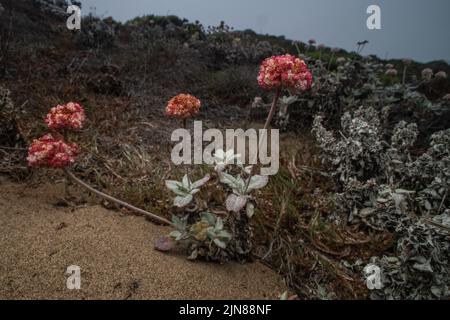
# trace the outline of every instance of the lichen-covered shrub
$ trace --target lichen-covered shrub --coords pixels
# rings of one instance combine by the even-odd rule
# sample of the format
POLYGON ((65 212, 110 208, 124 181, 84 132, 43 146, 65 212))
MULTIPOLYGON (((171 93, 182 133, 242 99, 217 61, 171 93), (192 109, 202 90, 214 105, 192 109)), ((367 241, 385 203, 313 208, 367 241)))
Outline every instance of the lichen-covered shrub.
POLYGON ((259 41, 252 36, 245 32, 235 32, 227 25, 222 21, 219 26, 211 27, 208 28, 205 33, 205 41, 201 44, 197 42, 198 47, 209 57, 212 57, 214 63, 220 65, 236 65, 248 63, 257 64, 266 57, 282 53, 283 50, 267 41, 259 41))
POLYGON ((331 132, 326 130, 323 125, 323 116, 318 116, 315 118, 312 131, 316 138, 323 152, 326 159, 330 159, 332 165, 335 169, 332 173, 340 182, 345 184, 352 179, 357 179, 363 181, 379 175, 384 165, 385 160, 382 154, 384 147, 379 139, 380 133, 379 128, 380 124, 375 109, 361 107, 352 117, 350 113, 345 113, 341 119, 341 128, 338 139, 331 132))
POLYGON ((323 159, 330 165, 331 173, 341 190, 333 196, 336 210, 329 218, 339 223, 362 223, 371 228, 395 233, 397 238, 394 257, 374 257, 370 260, 381 268, 383 288, 373 292, 372 298, 397 299, 427 299, 448 297, 450 278, 450 215, 448 194, 450 178, 450 130, 438 132, 431 136, 428 150, 417 156, 410 152, 416 141, 418 134, 417 124, 401 121, 395 126, 390 141, 383 141, 383 128, 378 114, 374 109, 362 107, 353 113, 345 113, 341 120, 341 127, 335 132, 325 129, 322 116, 317 116, 314 121, 313 132, 322 151, 323 159))
POLYGON ((92 15, 90 15, 84 18, 83 18, 81 23, 82 25, 81 31, 79 35, 79 40, 81 44, 90 48, 99 48, 112 47, 114 44, 116 32, 114 24, 109 23, 105 20, 96 17, 92 15))

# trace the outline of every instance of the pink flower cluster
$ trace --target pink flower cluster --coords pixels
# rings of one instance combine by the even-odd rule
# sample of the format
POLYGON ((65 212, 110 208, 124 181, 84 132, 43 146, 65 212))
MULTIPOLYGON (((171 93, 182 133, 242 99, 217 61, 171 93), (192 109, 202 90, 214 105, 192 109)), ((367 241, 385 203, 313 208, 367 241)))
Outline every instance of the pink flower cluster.
POLYGON ((63 168, 74 163, 78 152, 78 145, 73 143, 65 143, 61 138, 56 138, 51 134, 47 134, 39 139, 35 139, 29 148, 27 160, 31 167, 40 167, 63 168))
POLYGON ((180 118, 184 119, 189 117, 199 112, 201 105, 200 100, 193 96, 188 94, 179 94, 171 99, 168 103, 166 110, 166 115, 180 118))
POLYGON ((86 119, 85 113, 83 107, 77 103, 70 102, 65 105, 59 105, 52 108, 46 117, 45 121, 49 128, 54 130, 65 129, 73 129, 77 130, 82 128, 86 119))
POLYGON ((398 71, 397 70, 392 68, 393 69, 390 69, 386 70, 385 75, 389 76, 393 76, 394 77, 398 75, 398 71))
POLYGON ((444 71, 440 71, 436 73, 435 76, 436 78, 441 79, 447 79, 447 73, 444 71))
POLYGON ((258 77, 258 82, 261 87, 268 90, 279 88, 283 88, 298 89, 302 91, 305 91, 311 88, 313 77, 305 62, 297 57, 288 54, 286 55, 275 56, 265 59, 261 65, 258 77))

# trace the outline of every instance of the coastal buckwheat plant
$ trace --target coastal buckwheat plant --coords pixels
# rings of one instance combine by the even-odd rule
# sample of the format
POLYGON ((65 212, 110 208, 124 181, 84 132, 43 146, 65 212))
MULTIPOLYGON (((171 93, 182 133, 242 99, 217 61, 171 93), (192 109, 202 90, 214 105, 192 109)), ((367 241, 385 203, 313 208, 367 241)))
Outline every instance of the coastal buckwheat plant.
MULTIPOLYGON (((169 180, 165 181, 166 187, 175 194, 173 205, 184 212, 181 214, 173 214, 172 221, 176 229, 167 237, 163 237, 157 240, 155 244, 155 248, 161 251, 167 251, 173 248, 176 243, 182 243, 187 245, 190 260, 202 257, 214 261, 223 261, 229 259, 233 254, 233 250, 229 250, 227 247, 233 236, 224 228, 227 221, 208 211, 209 207, 207 202, 206 209, 198 210, 196 206, 190 208, 195 196, 211 179, 210 173, 195 182, 190 180, 188 167, 186 172, 181 181, 169 180)), ((183 127, 186 128, 188 119, 199 112, 201 105, 200 100, 193 96, 188 94, 180 94, 169 100, 166 109, 166 115, 172 117, 183 120, 183 127)), ((225 169, 236 157, 233 151, 224 153, 221 149, 214 154, 216 172, 221 174, 225 169)))
POLYGON ((39 139, 35 139, 29 148, 28 153, 28 162, 31 167, 38 167, 65 168, 75 163, 76 158, 79 149, 77 144, 73 143, 68 143, 64 141, 65 137, 61 132, 65 132, 68 130, 78 130, 82 128, 86 120, 85 113, 83 107, 77 103, 70 102, 65 105, 59 105, 51 109, 45 118, 45 122, 49 129, 53 130, 53 133, 45 135, 39 139))
MULTIPOLYGON (((170 250, 176 242, 186 243, 190 259, 195 259, 201 257, 215 261, 222 261, 230 259, 245 261, 250 256, 252 249, 252 231, 249 220, 255 213, 255 192, 265 187, 269 181, 268 176, 264 176, 255 174, 256 164, 246 167, 239 161, 240 155, 231 150, 216 150, 214 157, 215 162, 211 169, 211 173, 193 183, 187 173, 181 181, 167 180, 165 186, 175 194, 173 205, 182 209, 182 213, 174 214, 172 220, 177 229, 168 236, 160 238, 155 245, 156 249, 163 251, 170 250), (204 206, 192 205, 195 195, 200 194, 202 188, 209 190, 214 187, 226 196, 223 205, 228 215, 221 217, 215 213, 221 210, 208 199, 204 200, 204 206)), ((305 62, 299 58, 291 55, 269 57, 262 62, 257 79, 258 83, 263 89, 276 91, 270 111, 267 117, 264 129, 268 129, 276 108, 282 90, 291 90, 295 92, 303 92, 312 87, 312 75, 305 62)), ((198 99, 189 95, 182 94, 170 99, 166 109, 166 115, 183 119, 183 124, 186 129, 186 119, 198 112, 201 104, 198 99)))
POLYGON ((253 215, 255 206, 253 192, 266 186, 269 180, 267 176, 254 175, 250 176, 251 167, 244 167, 240 162, 234 163, 240 156, 235 154, 232 149, 226 152, 220 149, 214 153, 214 164, 210 167, 212 175, 208 174, 200 180, 191 181, 186 174, 181 181, 167 180, 165 186, 175 194, 174 206, 183 210, 183 217, 178 214, 173 215, 172 221, 176 228, 169 236, 159 239, 156 244, 156 248, 163 251, 170 250, 176 242, 187 245, 189 259, 204 258, 208 260, 221 262, 231 259, 243 259, 242 255, 249 255, 251 246, 243 239, 249 240, 249 233, 242 234, 239 230, 249 228, 248 221, 253 215), (209 202, 210 199, 206 199, 206 208, 189 207, 192 203, 196 194, 200 193, 201 189, 211 190, 213 187, 226 197, 224 205, 228 215, 221 217, 214 213, 221 209, 209 202), (247 187, 245 177, 249 178, 250 182, 247 187))
POLYGON ((95 189, 86 183, 79 179, 71 172, 70 167, 74 165, 79 154, 80 148, 76 143, 65 142, 69 131, 78 131, 84 127, 86 120, 84 108, 78 103, 70 102, 64 105, 59 105, 51 109, 45 118, 45 123, 52 132, 46 134, 40 138, 34 140, 29 147, 27 160, 30 167, 37 168, 42 168, 63 169, 66 176, 74 181, 82 187, 99 196, 126 208, 144 215, 163 224, 173 225, 170 221, 151 213, 133 206, 132 205, 117 199, 95 189))

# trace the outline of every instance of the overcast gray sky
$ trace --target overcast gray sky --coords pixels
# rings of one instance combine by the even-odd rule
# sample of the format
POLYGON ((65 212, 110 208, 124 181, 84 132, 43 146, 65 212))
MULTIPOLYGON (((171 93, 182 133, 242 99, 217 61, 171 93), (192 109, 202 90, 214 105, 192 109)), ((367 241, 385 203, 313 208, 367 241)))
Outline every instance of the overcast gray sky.
POLYGON ((110 16, 122 21, 147 14, 156 14, 160 15, 173 14, 193 21, 198 20, 205 25, 216 25, 222 20, 239 30, 250 28, 258 32, 284 36, 288 38, 305 41, 312 38, 328 46, 354 50, 356 41, 369 39, 370 43, 364 53, 369 54, 376 54, 380 57, 399 58, 409 57, 422 62, 441 59, 450 61, 450 0, 444 0, 246 0, 81 0, 83 15, 94 9, 97 15, 110 16), (372 4, 381 6, 381 30, 367 30, 366 21, 369 15, 366 13, 367 7, 372 4))

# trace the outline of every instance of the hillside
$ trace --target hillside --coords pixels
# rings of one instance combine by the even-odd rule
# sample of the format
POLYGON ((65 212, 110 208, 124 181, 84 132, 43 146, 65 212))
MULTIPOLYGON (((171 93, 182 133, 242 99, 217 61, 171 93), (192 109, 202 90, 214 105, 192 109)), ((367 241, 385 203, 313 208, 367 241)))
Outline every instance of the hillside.
MULTIPOLYGON (((21 240, 14 248, 14 230, 22 228, 25 237, 36 237, 36 252, 46 254, 54 249, 45 240, 45 230, 50 230, 56 223, 70 221, 58 246, 68 237, 73 241, 80 226, 69 212, 72 208, 102 232, 100 241, 94 231, 87 234, 86 246, 79 246, 74 256, 63 254, 64 264, 84 250, 91 251, 93 241, 107 242, 108 232, 101 225, 103 219, 111 224, 114 244, 124 237, 127 241, 117 245, 118 263, 123 266, 142 251, 141 263, 148 264, 157 256, 161 274, 173 262, 177 270, 208 279, 222 266, 213 262, 231 264, 220 271, 222 284, 229 281, 243 282, 250 272, 264 279, 262 288, 246 287, 243 293, 223 284, 229 298, 276 297, 282 289, 275 273, 279 274, 298 299, 443 299, 449 297, 450 267, 449 245, 450 187, 450 94, 449 65, 442 60, 425 64, 404 60, 384 60, 358 53, 299 42, 246 30, 237 31, 223 23, 213 28, 173 16, 142 16, 122 24, 111 18, 84 17, 80 32, 66 29, 65 1, 27 0, 0 0, 0 172, 2 189, 9 190, 4 202, 21 208, 11 221, 9 209, 0 213, 5 229, 1 249, 9 254, 7 263, 0 266, 4 270, 15 269, 14 255, 28 245, 21 240), (250 215, 246 207, 235 213, 226 206, 227 192, 239 193, 228 184, 224 191, 218 189, 223 178, 221 171, 207 165, 175 166, 170 159, 172 131, 183 125, 192 130, 192 120, 202 120, 204 128, 262 128, 272 103, 276 110, 271 126, 280 129, 280 171, 246 198, 253 208, 250 215), (196 264, 153 251, 153 242, 170 228, 158 227, 107 200, 89 197, 89 193, 69 184, 72 196, 51 193, 63 208, 42 204, 42 221, 37 214, 31 217, 37 226, 29 226, 27 208, 39 207, 39 197, 31 191, 23 201, 16 190, 38 186, 38 194, 65 178, 63 170, 30 168, 27 158, 28 146, 50 130, 44 120, 50 108, 71 102, 82 104, 87 120, 82 130, 61 134, 80 147, 79 155, 70 169, 75 175, 99 190, 166 219, 174 219, 182 246, 190 258, 209 261, 210 265, 196 264), (314 78, 309 89, 300 91, 282 90, 279 101, 274 90, 263 90, 256 79, 263 59, 285 53, 301 58, 314 78), (209 175, 207 181, 187 207, 173 207, 173 195, 165 180, 181 180, 187 172, 193 181, 209 175), (201 100, 201 108, 194 118, 181 121, 165 115, 168 100, 180 93, 189 93, 201 100), (372 262, 383 270, 383 289, 370 291, 365 282, 364 267, 372 262), (242 266, 229 280, 226 273, 236 266, 233 261, 259 263, 242 266), (225 236, 206 243, 211 231, 225 236), (271 267, 275 272, 262 268, 261 262, 271 267), (212 215, 215 224, 206 221, 212 215)), ((116 275, 122 284, 117 293, 102 295, 92 286, 92 294, 82 298, 124 298, 131 279, 121 269, 116 275)), ((195 287, 183 297, 216 298, 222 293, 195 287)), ((147 292, 132 298, 166 298, 176 293, 170 290, 164 293, 147 292)), ((134 264, 130 267, 145 281, 160 281, 134 264)), ((27 298, 13 288, 4 297, 27 298)), ((19 267, 14 274, 18 278, 29 269, 19 267)), ((38 258, 28 247, 27 254, 33 262, 38 258)), ((227 168, 229 174, 234 176, 239 168, 227 168)), ((251 180, 251 174, 244 170, 241 174, 251 180)), ((53 270, 49 272, 50 281, 55 281, 53 270)), ((99 266, 88 260, 91 270, 99 266)), ((113 248, 108 248, 107 256, 113 255, 113 248)))

